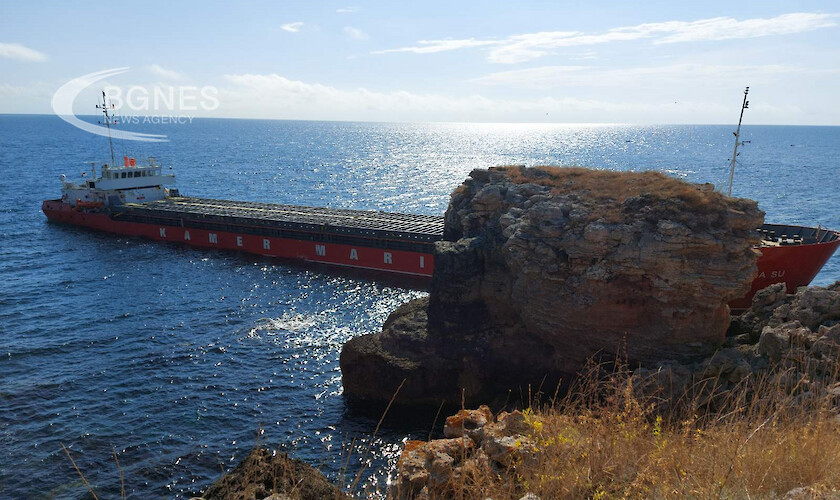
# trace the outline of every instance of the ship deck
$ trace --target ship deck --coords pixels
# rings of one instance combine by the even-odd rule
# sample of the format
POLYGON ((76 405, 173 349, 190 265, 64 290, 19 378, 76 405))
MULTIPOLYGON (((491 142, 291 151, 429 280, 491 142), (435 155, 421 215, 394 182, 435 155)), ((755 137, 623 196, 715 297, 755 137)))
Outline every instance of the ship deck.
POLYGON ((140 215, 165 218, 215 220, 245 224, 313 231, 336 234, 350 234, 425 242, 433 242, 441 239, 443 234, 444 218, 440 216, 312 207, 185 197, 174 197, 166 199, 138 204, 125 204, 119 211, 129 218, 140 215))
POLYGON ((759 232, 762 237, 762 246, 783 246, 809 244, 819 244, 832 242, 840 239, 840 233, 820 227, 815 228, 790 225, 776 224, 764 224, 759 228, 759 232))

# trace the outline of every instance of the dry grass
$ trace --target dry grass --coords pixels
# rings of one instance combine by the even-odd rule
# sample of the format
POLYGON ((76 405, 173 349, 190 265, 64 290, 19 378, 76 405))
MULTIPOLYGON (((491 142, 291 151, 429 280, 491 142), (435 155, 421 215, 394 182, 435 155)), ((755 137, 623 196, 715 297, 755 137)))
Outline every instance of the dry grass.
POLYGON ((539 449, 535 463, 505 472, 473 476, 448 490, 445 496, 456 498, 519 498, 528 491, 544 499, 667 498, 781 498, 791 489, 809 485, 817 491, 840 490, 840 469, 836 465, 840 452, 840 430, 830 397, 810 398, 773 382, 772 376, 753 379, 731 391, 714 414, 703 410, 709 385, 684 396, 689 399, 679 412, 661 414, 654 398, 639 398, 627 373, 599 380, 595 377, 587 377, 561 401, 526 412, 533 438, 539 449))
POLYGON ((677 200, 684 204, 684 208, 702 212, 721 208, 726 202, 726 198, 713 190, 711 186, 701 186, 685 182, 654 171, 638 172, 621 172, 589 169, 581 167, 540 166, 529 168, 518 166, 507 166, 490 169, 504 171, 510 181, 518 184, 531 183, 552 188, 552 194, 585 193, 602 204, 620 205, 631 198, 639 196, 649 197, 654 200, 677 200))

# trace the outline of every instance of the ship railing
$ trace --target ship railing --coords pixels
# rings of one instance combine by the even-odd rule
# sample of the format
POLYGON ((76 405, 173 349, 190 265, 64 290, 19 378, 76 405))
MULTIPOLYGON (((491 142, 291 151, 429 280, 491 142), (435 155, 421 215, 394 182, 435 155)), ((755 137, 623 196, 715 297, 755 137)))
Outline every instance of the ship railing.
POLYGON ((758 229, 763 240, 776 245, 791 245, 814 244, 830 242, 839 237, 835 231, 824 229, 820 227, 816 228, 795 226, 775 225, 758 229))
POLYGON ((222 221, 235 220, 243 223, 287 227, 305 227, 318 230, 334 232, 349 232, 375 235, 384 232, 394 232, 403 234, 409 237, 416 237, 420 238, 428 236, 438 239, 442 233, 442 225, 423 225, 409 224, 389 225, 383 224, 378 227, 372 227, 361 224, 354 224, 346 220, 326 220, 315 217, 311 218, 286 218, 254 216, 240 216, 222 212, 218 213, 198 212, 180 210, 160 209, 163 207, 154 207, 155 201, 142 206, 131 206, 132 210, 141 210, 145 212, 165 214, 173 216, 180 216, 185 213, 203 218, 216 219, 222 221))
POLYGON ((249 234, 307 241, 324 242, 360 246, 429 253, 433 252, 433 241, 409 241, 390 235, 383 234, 370 236, 324 232, 317 230, 306 231, 302 228, 289 229, 263 225, 254 225, 241 220, 242 224, 237 224, 230 221, 220 222, 208 220, 182 219, 174 216, 166 217, 133 210, 116 212, 115 217, 122 220, 174 227, 182 227, 213 231, 221 231, 242 234, 249 234))
POLYGON ((418 216, 407 214, 392 214, 381 212, 372 212, 275 205, 181 198, 177 200, 162 200, 147 205, 148 210, 179 214, 187 213, 198 216, 239 220, 245 223, 276 226, 276 225, 296 227, 305 226, 310 229, 332 232, 381 234, 391 232, 390 237, 408 238, 434 241, 441 238, 443 230, 443 218, 438 216, 418 216), (249 210, 249 205, 256 210, 249 210))

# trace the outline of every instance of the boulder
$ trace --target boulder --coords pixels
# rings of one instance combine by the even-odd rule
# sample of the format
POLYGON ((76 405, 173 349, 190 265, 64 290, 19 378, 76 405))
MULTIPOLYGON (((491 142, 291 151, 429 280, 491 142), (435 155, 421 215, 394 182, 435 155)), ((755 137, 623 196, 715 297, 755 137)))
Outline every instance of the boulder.
POLYGON ((800 287, 790 300, 774 309, 768 324, 773 326, 792 321, 798 321, 804 326, 812 330, 818 329, 820 325, 830 326, 840 324, 840 288, 838 283, 828 287, 800 287))
POLYGON ((792 331, 803 328, 799 322, 795 321, 777 327, 765 326, 759 339, 758 348, 758 352, 773 362, 780 362, 785 354, 791 349, 790 336, 792 331))
POLYGON ((199 500, 253 500, 293 498, 299 500, 320 500, 325 499, 342 500, 351 498, 339 488, 330 483, 317 469, 299 460, 291 458, 287 454, 259 447, 255 449, 232 470, 223 476, 207 489, 199 500))
POLYGON ((453 193, 445 217, 444 240, 435 244, 435 270, 428 298, 402 307, 390 316, 382 332, 353 339, 344 346, 340 361, 347 398, 388 402, 401 381, 406 380, 396 403, 409 404, 475 402, 528 394, 528 389, 553 391, 557 381, 575 376, 593 356, 612 361, 619 356, 634 365, 652 366, 663 360, 683 362, 705 358, 722 344, 730 320, 727 302, 746 294, 756 270, 757 228, 764 218, 754 201, 726 197, 705 186, 694 185, 654 172, 617 172, 555 167, 500 167, 476 171, 453 193))
MULTIPOLYGON (((693 363, 663 362, 652 368, 640 368, 634 371, 632 383, 637 396, 641 398, 654 397, 658 405, 667 407, 686 399, 687 394, 700 394, 698 399, 710 404, 709 408, 714 410, 716 401, 733 401, 728 395, 733 389, 748 392, 748 379, 756 383, 765 380, 802 404, 809 398, 818 400, 826 395, 835 396, 837 378, 840 371, 840 310, 837 306, 840 299, 840 281, 827 287, 801 287, 794 295, 785 295, 783 284, 772 285, 754 295, 751 308, 738 317, 739 326, 760 334, 749 333, 749 342, 722 349, 703 361, 693 363)), ((830 406, 840 406, 840 396, 830 406)))
POLYGON ((444 436, 449 438, 466 436, 478 444, 481 444, 484 435, 483 430, 486 425, 493 420, 493 416, 488 406, 483 405, 475 410, 471 410, 463 409, 454 415, 446 418, 444 429, 444 436))
POLYGON ((418 496, 427 496, 430 491, 443 492, 455 482, 459 480, 475 466, 477 457, 475 456, 476 446, 472 440, 466 437, 434 440, 428 442, 418 441, 408 441, 398 461, 396 494, 391 497, 404 498, 414 498, 418 496), (469 467, 464 467, 468 460, 472 463, 469 467))
POLYGON ((840 492, 832 488, 822 487, 813 487, 812 486, 795 488, 787 492, 781 500, 840 500, 840 492))
POLYGON ((475 410, 462 409, 456 414, 447 418, 444 430, 445 434, 458 434, 458 437, 425 441, 407 441, 397 463, 396 480, 388 492, 388 498, 402 499, 453 498, 463 497, 463 491, 458 491, 473 480, 485 479, 491 471, 495 474, 515 474, 518 467, 534 465, 538 457, 538 449, 535 443, 533 421, 530 425, 522 412, 502 412, 495 418, 487 406, 482 406, 475 410), (470 432, 464 432, 466 422, 470 422, 470 432))
POLYGON ((775 309, 789 301, 785 283, 775 283, 757 292, 753 297, 750 308, 738 316, 732 318, 728 334, 735 336, 744 336, 745 342, 752 343, 757 342, 761 334, 763 327, 767 325, 775 309))

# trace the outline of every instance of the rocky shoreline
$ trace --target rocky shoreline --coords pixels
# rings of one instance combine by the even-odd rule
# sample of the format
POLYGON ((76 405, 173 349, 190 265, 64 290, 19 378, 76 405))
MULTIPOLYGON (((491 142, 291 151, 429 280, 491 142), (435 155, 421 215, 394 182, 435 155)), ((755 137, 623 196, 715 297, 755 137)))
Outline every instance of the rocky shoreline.
MULTIPOLYGON (((653 413, 685 416, 703 411, 711 415, 720 415, 734 400, 743 399, 744 406, 767 396, 779 397, 803 414, 828 411, 833 418, 836 432, 840 429, 840 281, 826 287, 803 287, 793 295, 785 295, 784 284, 776 284, 760 292, 754 299, 751 309, 732 319, 732 335, 723 348, 704 360, 686 364, 665 361, 652 369, 640 368, 627 373, 626 386, 635 390, 631 402, 655 402, 653 413), (750 379, 764 381, 766 385, 756 384, 753 392, 744 382, 750 379), (674 411, 682 403, 696 406, 674 411)), ((398 465, 397 481, 391 493, 393 498, 446 498, 453 484, 464 484, 464 476, 477 474, 486 477, 519 474, 522 468, 533 467, 540 455, 542 423, 531 411, 500 412, 495 418, 487 405, 474 410, 462 410, 446 420, 444 431, 446 438, 427 442, 407 441, 398 465)), ((840 491, 820 495, 805 486, 789 491, 783 498, 840 498, 840 491)))
MULTIPOLYGON (((773 285, 757 294, 750 309, 731 320, 729 335, 719 349, 704 359, 686 363, 663 361, 651 368, 638 368, 626 372, 626 382, 633 390, 633 401, 656 401, 655 414, 675 414, 677 407, 688 399, 710 414, 718 414, 735 398, 763 398, 764 393, 743 389, 749 381, 763 381, 767 385, 755 384, 756 389, 781 389, 787 403, 806 415, 810 412, 831 411, 835 420, 836 433, 840 431, 840 285, 839 281, 827 287, 803 287, 793 295, 786 295, 781 285, 773 285)), ((405 442, 393 482, 387 492, 388 498, 446 498, 453 494, 452 487, 469 484, 470 478, 488 477, 509 478, 521 474, 538 462, 546 444, 538 438, 543 424, 531 409, 494 412, 486 405, 473 410, 461 410, 446 419, 443 429, 444 439, 405 442)), ((202 499, 282 500, 286 499, 351 498, 345 490, 331 483, 315 469, 282 453, 258 448, 207 490, 202 499)), ((778 496, 785 499, 840 498, 840 492, 820 486, 802 485, 778 496)), ((539 499, 528 491, 513 498, 539 499)), ((410 306, 418 311, 423 303, 410 306)), ((577 415, 567 415, 563 418, 575 419, 577 415)))
MULTIPOLYGON (((460 408, 443 426, 444 439, 405 442, 387 498, 500 497, 534 499, 544 497, 604 498, 614 486, 644 497, 725 496, 724 486, 739 496, 737 457, 749 453, 747 443, 770 422, 768 442, 753 453, 768 455, 765 478, 774 465, 789 460, 789 450, 777 442, 840 435, 840 281, 828 287, 804 287, 789 296, 781 283, 756 293, 750 309, 732 318, 727 303, 746 294, 755 273, 757 234, 764 215, 753 201, 725 197, 705 185, 693 185, 652 172, 612 172, 550 167, 501 167, 475 171, 454 191, 446 214, 444 240, 435 245, 435 272, 428 297, 405 303, 390 314, 381 331, 349 340, 340 355, 345 399, 372 407, 397 405, 460 408), (693 486, 683 480, 702 453, 709 453, 708 477, 693 486), (723 479, 714 464, 729 457, 733 463, 723 479), (664 470, 675 475, 671 483, 658 484, 654 476, 664 470), (556 472, 570 464, 585 467, 577 471, 556 472)), ((205 492, 203 499, 349 498, 345 487, 330 484, 318 471, 281 453, 259 448, 205 492)), ((774 492, 773 496, 788 498, 840 498, 840 479, 824 471, 786 482, 773 478, 775 489, 794 482, 799 486, 774 492)), ((840 440, 824 439, 825 446, 840 453, 840 440)))

